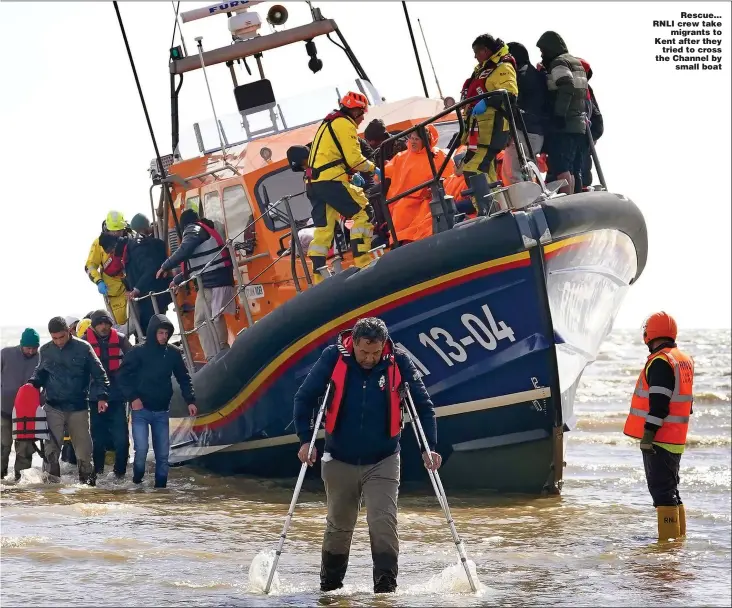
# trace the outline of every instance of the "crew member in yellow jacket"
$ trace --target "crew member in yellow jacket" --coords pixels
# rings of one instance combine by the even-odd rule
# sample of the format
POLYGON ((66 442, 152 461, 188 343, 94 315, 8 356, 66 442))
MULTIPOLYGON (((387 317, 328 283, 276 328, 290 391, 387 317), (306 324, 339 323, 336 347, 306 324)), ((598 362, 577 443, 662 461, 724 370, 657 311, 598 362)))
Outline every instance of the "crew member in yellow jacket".
POLYGON ((360 93, 348 92, 340 102, 340 108, 327 116, 316 132, 309 155, 306 172, 307 194, 312 205, 312 217, 315 227, 314 236, 309 246, 308 253, 313 265, 315 283, 323 281, 317 269, 326 266, 327 258, 333 240, 336 225, 342 216, 354 221, 350 231, 350 243, 356 267, 366 267, 370 261, 369 252, 373 235, 373 227, 366 210, 368 200, 362 188, 365 182, 358 172, 375 172, 376 166, 365 158, 361 152, 356 128, 363 120, 368 107, 368 99, 360 93))
MULTIPOLYGON (((499 111, 501 107, 501 97, 496 97, 482 100, 464 107, 465 119, 469 127, 461 143, 467 144, 468 150, 465 158, 464 173, 466 181, 477 173, 485 173, 489 182, 498 181, 496 169, 496 157, 509 143, 510 135, 508 122, 499 111)), ((518 90, 515 59, 510 55, 508 48, 500 38, 495 38, 487 33, 475 38, 472 47, 478 64, 470 77, 464 82, 461 99, 466 99, 495 90, 504 89, 513 97, 518 96, 518 90)))
MULTIPOLYGON (((123 282, 124 268, 121 258, 113 253, 107 253, 101 245, 99 237, 92 244, 85 266, 85 270, 91 281, 95 283, 100 294, 107 297, 116 322, 119 326, 127 321, 127 305, 126 290, 123 282)), ((123 236, 127 226, 122 213, 111 210, 102 226, 102 231, 113 236, 123 236)))

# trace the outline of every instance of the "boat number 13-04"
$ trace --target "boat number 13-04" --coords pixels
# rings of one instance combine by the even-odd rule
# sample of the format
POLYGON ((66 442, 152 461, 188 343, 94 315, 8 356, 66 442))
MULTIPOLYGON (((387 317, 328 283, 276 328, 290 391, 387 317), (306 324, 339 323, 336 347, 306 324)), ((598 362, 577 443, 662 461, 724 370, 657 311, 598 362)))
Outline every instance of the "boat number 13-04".
POLYGON ((502 321, 496 322, 487 304, 483 305, 481 309, 485 316, 485 319, 471 313, 461 314, 461 321, 469 333, 465 336, 456 340, 448 331, 440 327, 433 327, 428 334, 423 332, 419 334, 419 339, 422 345, 431 347, 445 362, 449 366, 467 361, 468 355, 464 347, 477 343, 487 350, 496 350, 498 340, 507 339, 511 342, 515 342, 514 331, 502 321))

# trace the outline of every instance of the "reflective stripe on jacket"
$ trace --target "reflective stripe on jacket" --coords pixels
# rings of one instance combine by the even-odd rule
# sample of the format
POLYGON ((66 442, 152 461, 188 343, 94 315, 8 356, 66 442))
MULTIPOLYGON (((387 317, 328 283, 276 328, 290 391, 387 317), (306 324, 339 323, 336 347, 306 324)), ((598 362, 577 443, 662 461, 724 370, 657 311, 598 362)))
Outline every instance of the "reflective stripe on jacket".
POLYGON ((224 246, 224 241, 219 233, 202 222, 196 222, 209 236, 208 239, 196 247, 189 260, 190 269, 191 273, 196 272, 203 268, 210 261, 214 260, 206 269, 203 274, 216 270, 222 267, 231 267, 232 264, 228 249, 222 249, 224 246), (221 255, 217 254, 221 251, 221 255))
POLYGON ((629 414, 624 427, 624 434, 639 439, 643 438, 645 422, 661 426, 653 439, 657 442, 679 445, 685 445, 693 402, 693 388, 694 366, 693 359, 675 347, 669 347, 649 355, 645 365, 638 378, 632 400, 629 414), (673 391, 657 386, 649 387, 646 376, 646 371, 649 364, 658 357, 665 359, 674 370, 675 384, 673 391), (669 415, 662 419, 650 415, 650 403, 649 396, 652 392, 666 394, 670 398, 669 415))
MULTIPOLYGON (((472 76, 464 83, 461 98, 465 99, 488 92, 504 89, 512 96, 518 96, 518 88, 515 61, 508 51, 508 47, 505 45, 482 64, 475 68, 472 76)), ((500 117, 496 120, 497 111, 495 107, 491 107, 492 101, 488 101, 489 106, 483 114, 472 116, 473 104, 464 107, 464 113, 466 121, 469 126, 468 132, 463 136, 462 143, 468 143, 468 150, 475 150, 479 145, 485 146, 494 141, 499 149, 507 144, 508 121, 504 118, 500 117), (498 141, 503 139, 507 141, 498 141)))

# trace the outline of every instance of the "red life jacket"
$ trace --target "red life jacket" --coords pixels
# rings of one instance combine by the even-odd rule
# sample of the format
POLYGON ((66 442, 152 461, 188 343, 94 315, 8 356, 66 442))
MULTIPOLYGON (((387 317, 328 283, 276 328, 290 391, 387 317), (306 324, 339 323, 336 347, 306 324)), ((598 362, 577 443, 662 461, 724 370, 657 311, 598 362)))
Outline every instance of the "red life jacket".
MULTIPOLYGON (((389 423, 388 430, 389 436, 393 438, 398 436, 401 431, 401 406, 400 389, 402 382, 402 377, 397 363, 393 353, 392 343, 388 340, 385 345, 382 357, 388 360, 391 364, 386 373, 387 382, 383 389, 387 394, 388 419, 389 423)), ((350 354, 344 356, 352 356, 353 346, 352 337, 349 335, 344 338, 339 346, 341 353, 332 373, 331 380, 334 384, 334 392, 332 401, 326 413, 325 429, 327 433, 332 434, 335 429, 339 411, 343 398, 347 380, 348 365, 344 357, 343 351, 350 354)))
POLYGON ((121 275, 124 271, 124 257, 126 253, 126 244, 122 253, 120 256, 115 252, 111 253, 109 258, 104 263, 102 269, 103 273, 113 277, 121 275))
POLYGON ((46 440, 50 437, 46 419, 46 415, 40 403, 40 391, 30 384, 22 385, 16 394, 12 416, 12 434, 14 439, 21 440, 46 440))
POLYGON ((103 366, 107 372, 117 371, 120 368, 123 357, 118 333, 115 329, 111 329, 110 335, 106 344, 106 348, 102 348, 98 337, 91 327, 86 330, 86 339, 92 347, 95 353, 102 363, 103 366))
MULTIPOLYGON (((510 63, 516 70, 516 61, 510 53, 502 55, 496 63, 489 60, 474 69, 473 74, 464 83, 461 93, 461 100, 467 99, 481 94, 486 93, 485 86, 485 81, 500 64, 505 63, 510 63)), ((476 120, 471 120, 468 137, 468 150, 477 150, 478 146, 478 133, 476 120)), ((467 117, 471 116, 472 109, 475 104, 472 104, 464 108, 467 117)))
MULTIPOLYGON (((501 63, 510 63, 516 70, 516 64, 515 60, 511 54, 507 53, 500 57, 497 62, 487 61, 483 64, 475 68, 472 75, 465 81, 461 92, 461 98, 462 100, 482 94, 486 92, 484 87, 485 81, 501 63)), ((471 111, 474 104, 465 107, 471 111)))
MULTIPOLYGON (((193 273, 201 269, 209 262, 215 258, 215 260, 208 267, 205 272, 209 272, 222 267, 232 267, 232 262, 228 248, 224 247, 225 241, 217 231, 209 226, 204 222, 198 220, 197 224, 208 234, 209 238, 198 246, 194 251, 188 261, 190 272, 193 273)), ((181 270, 185 272, 185 263, 181 263, 181 270)))

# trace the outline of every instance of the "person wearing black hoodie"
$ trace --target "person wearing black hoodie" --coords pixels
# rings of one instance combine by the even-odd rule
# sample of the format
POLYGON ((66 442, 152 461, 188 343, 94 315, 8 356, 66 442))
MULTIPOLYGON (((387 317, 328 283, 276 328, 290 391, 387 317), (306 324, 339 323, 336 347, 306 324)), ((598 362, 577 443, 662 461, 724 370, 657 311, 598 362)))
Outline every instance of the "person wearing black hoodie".
POLYGON ((126 398, 131 403, 132 415, 132 431, 134 446, 133 482, 139 484, 144 476, 146 459, 149 445, 148 436, 151 430, 155 464, 155 488, 166 488, 169 467, 168 462, 170 445, 169 434, 170 402, 173 394, 172 375, 177 380, 191 416, 196 416, 195 395, 191 378, 184 363, 181 350, 168 342, 175 328, 165 315, 157 314, 152 317, 147 329, 145 343, 135 347, 125 356, 119 372, 118 382, 126 398))
MULTIPOLYGON (((547 109, 548 105, 547 74, 536 69, 531 62, 528 51, 523 45, 517 42, 510 42, 507 46, 517 65, 517 75, 518 93, 517 106, 522 112, 523 119, 531 146, 534 154, 540 153, 544 142, 544 136, 549 120, 547 109)), ((523 180, 518 155, 516 143, 512 140, 506 149, 502 167, 502 181, 506 186, 523 180)), ((536 160, 529 157, 528 150, 524 135, 519 132, 519 136, 528 160, 536 160)))

